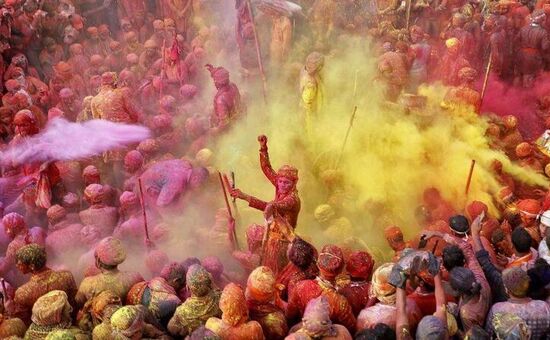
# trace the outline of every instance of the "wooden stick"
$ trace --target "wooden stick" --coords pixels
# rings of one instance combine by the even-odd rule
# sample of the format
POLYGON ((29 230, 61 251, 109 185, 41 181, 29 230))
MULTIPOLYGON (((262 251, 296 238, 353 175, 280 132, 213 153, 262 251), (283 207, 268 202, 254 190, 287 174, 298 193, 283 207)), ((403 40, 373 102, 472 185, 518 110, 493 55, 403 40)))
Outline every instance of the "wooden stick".
POLYGON ((239 249, 239 245, 236 233, 235 219, 232 212, 229 202, 226 190, 226 187, 230 188, 229 182, 226 176, 222 176, 221 172, 218 171, 218 175, 224 198, 227 210, 228 210, 229 218, 229 222, 233 224, 235 226, 232 230, 232 237, 236 248, 239 249))
POLYGON ((342 158, 343 157, 343 153, 346 146, 347 142, 356 114, 357 110, 357 106, 354 106, 354 107, 346 133, 340 152, 335 168, 337 170, 339 166, 342 158))
POLYGON ((474 160, 472 160, 471 164, 467 181, 465 191, 465 195, 468 195, 470 187, 472 177, 476 161, 474 160))
POLYGON ((406 3, 407 6, 406 11, 406 25, 405 27, 408 32, 409 29, 410 21, 411 11, 412 1, 414 0, 407 0, 406 3))
POLYGON ((479 109, 480 111, 486 91, 487 88, 490 71, 492 67, 492 49, 489 55, 489 60, 486 68, 483 85, 481 93, 479 109))
POLYGON ((260 257, 260 266, 262 266, 265 259, 266 248, 269 241, 270 231, 271 227, 269 223, 266 223, 266 228, 264 236, 262 240, 261 250, 260 257))
POLYGON ((142 214, 144 223, 145 237, 148 244, 150 243, 149 233, 148 230, 148 225, 146 212, 145 205, 144 196, 142 186, 142 182, 141 178, 138 178, 138 182, 140 195, 140 201, 142 210, 142 214))
POLYGON ((264 103, 267 105, 268 102, 267 97, 267 81, 262 60, 260 47, 257 30, 254 18, 251 1, 250 0, 246 0, 246 6, 248 6, 248 10, 252 26, 255 43, 257 57, 258 63, 259 68, 262 79, 263 86, 262 90, 263 90, 264 103))
POLYGON ((164 79, 166 71, 166 50, 165 52, 166 44, 166 39, 163 40, 162 53, 162 67, 160 79, 161 83, 160 81, 159 97, 162 98, 163 95, 164 79))

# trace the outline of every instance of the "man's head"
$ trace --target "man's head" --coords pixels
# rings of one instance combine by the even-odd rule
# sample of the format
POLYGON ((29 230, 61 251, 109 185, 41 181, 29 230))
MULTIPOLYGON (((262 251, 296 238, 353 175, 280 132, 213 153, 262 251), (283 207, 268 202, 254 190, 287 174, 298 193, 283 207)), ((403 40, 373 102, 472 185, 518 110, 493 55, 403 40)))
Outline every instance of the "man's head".
POLYGON ((180 290, 184 287, 186 283, 185 278, 186 274, 186 270, 184 266, 177 262, 172 262, 165 265, 161 271, 160 276, 165 279, 168 284, 175 289, 176 292, 180 290))
POLYGON ((335 279, 338 274, 340 274, 343 269, 345 264, 342 250, 338 246, 332 245, 325 245, 321 250, 318 257, 317 261, 318 267, 320 271, 321 276, 326 279, 331 280, 335 279))
POLYGON ((290 262, 300 269, 304 270, 308 269, 315 260, 315 248, 309 243, 298 237, 296 237, 289 246, 289 248, 287 252, 287 256, 290 262))
POLYGON ((36 134, 38 131, 37 123, 35 115, 29 110, 25 109, 16 113, 13 120, 13 126, 14 124, 16 134, 23 136, 28 136, 36 134))
POLYGON ((64 88, 59 92, 59 96, 62 103, 66 105, 72 105, 75 101, 76 97, 72 89, 68 88, 64 88))
POLYGON ((288 165, 283 165, 277 172, 277 192, 281 194, 288 194, 295 190, 298 179, 298 171, 295 167, 288 165))
POLYGON ((400 251, 404 249, 405 247, 404 237, 402 232, 400 228, 399 227, 394 225, 390 225, 384 229, 384 235, 387 241, 391 248, 395 251, 400 251))
POLYGON ((89 39, 94 40, 99 40, 99 32, 97 27, 91 26, 92 27, 88 27, 88 28, 86 31, 89 38, 89 39))
POLYGON ((64 220, 67 214, 67 213, 66 209, 59 205, 54 205, 47 209, 47 216, 49 224, 53 226, 64 220))
POLYGON ((230 82, 229 73, 224 67, 213 67, 212 65, 208 64, 206 67, 210 73, 213 80, 216 88, 219 89, 223 88, 229 85, 230 82))
POLYGON ((503 284, 506 290, 511 297, 520 298, 526 297, 529 290, 530 280, 529 275, 520 267, 514 267, 503 270, 502 277, 503 284))
POLYGON ((465 216, 461 215, 454 215, 456 216, 452 216, 449 220, 449 225, 454 234, 460 237, 465 237, 468 233, 470 229, 469 221, 468 220, 465 216))
POLYGON ((120 240, 113 237, 106 237, 98 243, 95 249, 96 266, 101 269, 114 269, 126 259, 126 251, 123 246, 120 240))
POLYGON ((94 165, 90 165, 86 167, 85 167, 82 173, 82 177, 84 182, 84 185, 87 186, 91 184, 100 184, 100 173, 98 169, 94 165))
POLYGON ((17 213, 13 212, 6 215, 2 218, 2 223, 4 227, 4 230, 7 236, 13 239, 18 235, 26 231, 27 227, 23 216, 17 213))
POLYGON ((443 264, 446 270, 449 271, 456 267, 463 267, 466 262, 464 254, 458 246, 454 245, 447 245, 443 250, 442 259, 443 257, 443 264))
POLYGON ((45 248, 37 244, 29 244, 20 248, 16 253, 16 265, 18 269, 21 273, 26 274, 38 271, 45 267, 47 259, 45 248))
POLYGON ((517 254, 525 254, 530 252, 532 242, 532 238, 528 232, 522 227, 516 227, 512 233, 512 242, 514 249, 517 254))
POLYGON ((450 38, 445 41, 445 44, 447 48, 447 52, 451 55, 457 55, 460 49, 460 41, 456 38, 450 38))

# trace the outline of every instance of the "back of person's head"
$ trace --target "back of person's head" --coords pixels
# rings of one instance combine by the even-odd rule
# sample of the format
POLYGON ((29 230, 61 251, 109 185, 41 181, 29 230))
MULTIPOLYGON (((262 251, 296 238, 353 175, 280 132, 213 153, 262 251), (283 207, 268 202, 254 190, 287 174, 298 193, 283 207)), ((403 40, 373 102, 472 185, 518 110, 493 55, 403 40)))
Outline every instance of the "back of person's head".
POLYGON ((512 243, 516 251, 520 253, 524 253, 529 252, 532 243, 532 239, 530 235, 524 228, 520 227, 517 228, 512 231, 512 243))
POLYGON ((456 267, 462 267, 466 263, 464 255, 462 251, 458 246, 454 245, 447 245, 443 250, 443 255, 442 253, 443 260, 443 264, 447 271, 449 271, 456 267))
POLYGON ((387 325, 382 323, 378 323, 372 328, 367 328, 360 331, 355 335, 355 340, 396 340, 396 335, 395 331, 387 325))
POLYGON ((547 263, 545 259, 540 258, 535 261, 534 267, 528 270, 527 273, 529 275, 530 281, 528 296, 533 299, 538 300, 545 300, 549 297, 548 291, 546 287, 550 282, 550 264, 547 263))
POLYGON ((517 315, 510 313, 496 313, 493 317, 492 322, 492 326, 496 335, 496 339, 503 340, 527 340, 531 338, 531 332, 530 328, 524 320, 517 315))
POLYGON ((451 270, 449 277, 449 281, 452 288, 458 296, 465 295, 475 295, 479 293, 481 289, 480 283, 476 280, 475 276, 471 270, 467 268, 463 267, 456 267, 451 270))
POLYGON ((502 278, 503 284, 509 294, 510 295, 518 298, 522 298, 526 296, 529 290, 530 278, 524 270, 519 267, 512 267, 504 270, 502 274, 502 278))
POLYGON ((447 325, 444 322, 444 321, 437 317, 432 315, 424 316, 418 325, 416 332, 416 340, 444 340, 448 339, 447 325))

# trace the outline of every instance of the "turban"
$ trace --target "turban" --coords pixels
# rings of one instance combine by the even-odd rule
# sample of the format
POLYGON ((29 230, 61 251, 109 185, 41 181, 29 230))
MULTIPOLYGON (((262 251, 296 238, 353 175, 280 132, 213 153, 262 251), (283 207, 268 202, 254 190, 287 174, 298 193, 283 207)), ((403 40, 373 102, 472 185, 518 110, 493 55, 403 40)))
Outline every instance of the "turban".
POLYGON ((172 123, 172 120, 170 116, 166 114, 160 114, 153 117, 152 128, 155 129, 165 129, 171 127, 172 123))
POLYGON ((535 218, 539 214, 541 209, 541 205, 539 201, 534 199, 525 199, 523 200, 522 200, 517 203, 517 207, 522 215, 523 216, 531 218, 535 218))
POLYGON ((476 218, 483 212, 487 215, 488 209, 488 208, 486 204, 480 201, 472 201, 466 208, 467 213, 470 218, 472 221, 476 218))
POLYGON ((73 14, 70 18, 71 24, 75 29, 79 30, 83 29, 84 25, 83 20, 81 16, 77 14, 73 14))
POLYGON ((130 64, 135 64, 139 62, 139 58, 137 54, 133 53, 131 53, 126 56, 126 61, 130 64))
POLYGON ((93 66, 99 66, 104 62, 104 58, 101 55, 95 54, 90 57, 90 64, 93 66))
POLYGON ((60 90, 59 95, 62 98, 69 98, 73 96, 74 96, 74 92, 69 88, 64 88, 60 90))
POLYGON ((158 19, 153 21, 153 28, 156 29, 160 29, 164 28, 164 22, 161 20, 158 19))
POLYGON ((477 75, 477 71, 474 69, 470 67, 465 67, 461 69, 460 68, 458 75, 460 79, 468 80, 471 81, 475 80, 475 79, 477 75))
POLYGON ((315 209, 314 214, 315 219, 321 223, 326 223, 330 221, 335 216, 335 212, 333 208, 329 205, 327 204, 323 204, 321 205, 320 205, 315 209))
POLYGON ((102 263, 109 266, 116 266, 122 263, 126 258, 126 252, 120 240, 113 237, 106 237, 98 243, 98 244, 95 248, 95 255, 99 260, 102 263))
POLYGON ((119 79, 122 83, 122 81, 131 82, 135 81, 136 78, 134 73, 132 71, 125 69, 119 73, 119 79))
POLYGON ((512 313, 496 313, 493 317, 492 321, 492 325, 497 339, 506 340, 527 340, 531 338, 531 331, 527 323, 522 319, 518 316, 512 313))
POLYGON ((143 156, 140 152, 136 150, 131 150, 133 151, 130 151, 125 155, 124 162, 125 165, 132 168, 138 168, 142 166, 144 161, 143 156))
POLYGON ((52 205, 47 211, 47 218, 51 221, 58 221, 66 217, 67 213, 66 209, 59 205, 52 205))
POLYGON ((513 191, 507 185, 499 190, 498 196, 501 201, 505 202, 512 199, 513 197, 513 191))
POLYGON ((444 340, 448 339, 447 332, 447 328, 444 322, 439 318, 432 315, 429 315, 422 318, 422 319, 418 325, 416 333, 416 339, 444 340))
POLYGON ((224 289, 221 295, 219 305, 220 309, 222 312, 222 320, 230 326, 236 326, 248 320, 248 309, 242 288, 234 283, 229 283, 224 289))
POLYGON ((166 95, 161 98, 159 103, 161 107, 166 108, 171 108, 176 102, 176 101, 174 97, 169 95, 166 95))
POLYGON ((295 182, 298 180, 298 171, 295 167, 288 165, 283 165, 277 172, 277 176, 280 177, 284 177, 289 179, 295 182))
POLYGON ((322 295, 309 301, 305 309, 302 321, 302 330, 311 338, 317 339, 318 338, 337 338, 337 331, 333 326, 330 317, 330 305, 326 296, 322 295))
POLYGON ((453 231, 458 234, 464 235, 467 234, 470 229, 469 223, 465 216, 461 215, 454 215, 456 216, 452 216, 449 220, 449 225, 452 231, 453 231))
POLYGON ((163 278, 167 281, 172 281, 178 279, 185 279, 186 273, 186 269, 181 263, 175 262, 170 262, 163 267, 161 271, 160 276, 163 278))
POLYGON ((101 76, 101 84, 104 85, 113 85, 116 81, 116 73, 114 72, 104 72, 101 76))
POLYGON ((193 295, 198 297, 205 296, 211 290, 212 284, 212 280, 211 275, 202 265, 198 264, 193 264, 188 268, 186 275, 186 282, 187 286, 193 295))
POLYGON ((77 194, 70 192, 63 197, 62 203, 65 208, 72 208, 77 207, 79 203, 79 199, 77 194))
POLYGON ((55 70, 55 71, 61 74, 65 74, 70 73, 73 71, 72 67, 69 63, 65 62, 60 62, 54 66, 55 70))
POLYGON ((324 64, 324 57, 321 53, 317 52, 311 52, 306 58, 305 66, 308 71, 310 72, 314 72, 319 70, 324 64))
POLYGON ((8 92, 13 92, 20 88, 21 86, 21 85, 17 80, 13 79, 10 79, 6 81, 5 85, 8 92))
POLYGON ((529 156, 532 152, 532 148, 530 144, 526 142, 522 142, 516 146, 515 151, 517 157, 522 158, 529 156))
POLYGON ((317 262, 319 269, 324 271, 333 275, 339 274, 342 270, 344 266, 344 259, 342 251, 340 248, 334 245, 325 245, 321 250, 317 262))
POLYGON ((190 99, 192 99, 197 93, 198 89, 195 85, 189 84, 184 84, 180 89, 180 95, 185 98, 190 99))
POLYGON ((367 280, 369 279, 372 273, 374 265, 374 261, 369 253, 364 251, 353 251, 349 256, 348 260, 346 264, 346 269, 349 274, 354 278, 361 278, 367 280))
POLYGON ((503 121, 506 128, 511 129, 517 127, 518 121, 517 117, 516 117, 512 115, 508 115, 504 117, 503 121))
POLYGON ((20 339, 24 338, 27 327, 21 319, 17 318, 5 318, 0 324, 0 339, 20 339))
POLYGON ((104 198, 105 192, 105 191, 104 187, 100 184, 91 184, 86 187, 86 188, 84 192, 85 197, 87 201, 91 204, 97 204, 102 202, 104 198))
POLYGON ((387 240, 395 243, 396 242, 404 242, 404 237, 401 229, 397 226, 392 225, 387 227, 384 230, 384 235, 387 240))
POLYGON ((247 298, 252 297, 252 300, 257 300, 260 302, 270 302, 273 297, 275 293, 275 286, 276 280, 273 271, 269 268, 265 266, 260 266, 253 270, 250 274, 247 281, 246 294, 247 298))
POLYGON ((121 194, 121 195, 119 199, 120 205, 121 207, 126 208, 136 205, 140 203, 138 198, 136 194, 134 192, 126 191, 121 194))
POLYGON ((157 45, 155 41, 153 40, 147 40, 144 44, 144 48, 147 49, 156 49, 157 47, 157 45))
POLYGON ((202 167, 208 166, 213 155, 213 153, 210 149, 206 148, 202 148, 204 149, 199 150, 195 156, 195 159, 199 166, 204 166, 202 167))
POLYGON ((513 267, 503 271, 502 276, 503 285, 508 291, 512 295, 516 297, 521 298, 526 296, 529 289, 530 279, 527 273, 520 267, 513 267))
POLYGON ((221 275, 224 271, 224 267, 219 258, 215 256, 206 256, 201 262, 204 268, 210 272, 214 277, 221 275))
POLYGON ((229 72, 223 67, 213 67, 212 65, 208 64, 207 63, 206 67, 210 73, 213 80, 218 83, 228 82, 229 80, 229 72))
POLYGON ((35 243, 31 243, 23 246, 17 250, 16 255, 16 261, 24 264, 29 266, 33 269, 37 270, 43 268, 46 264, 47 259, 46 250, 41 246, 35 243))
POLYGON ((385 263, 376 269, 372 277, 372 283, 370 289, 369 295, 372 297, 376 297, 382 304, 391 305, 395 305, 396 298, 395 294, 397 289, 389 283, 389 277, 394 265, 393 263, 385 263))
POLYGON ((2 223, 4 226, 4 228, 9 228, 13 230, 17 233, 25 229, 26 229, 26 224, 23 216, 17 213, 13 212, 6 215, 2 218, 2 223))
POLYGON ((111 325, 113 330, 112 335, 114 339, 124 338, 125 337, 129 338, 133 338, 136 334, 142 331, 145 324, 144 320, 144 316, 139 306, 124 306, 117 310, 111 317, 111 325))
POLYGON ((17 126, 19 125, 28 124, 36 124, 36 118, 34 114, 29 110, 27 109, 23 109, 16 113, 13 119, 13 124, 17 126))
POLYGON ((447 39, 445 42, 445 44, 447 48, 458 47, 460 45, 460 41, 456 38, 452 37, 454 38, 447 39))
POLYGON ((51 326, 68 323, 66 326, 70 326, 71 321, 70 316, 72 309, 71 305, 69 304, 67 295, 64 291, 58 290, 54 290, 38 298, 32 308, 32 316, 31 318, 33 323, 39 326, 51 326))
POLYGON ((108 290, 106 290, 93 297, 91 301, 91 312, 94 317, 95 318, 102 321, 104 317, 103 312, 107 306, 112 305, 122 306, 121 298, 112 292, 108 290))
POLYGON ((550 227, 550 210, 545 210, 540 216, 540 223, 548 227, 550 227))
POLYGON ((150 139, 146 139, 139 143, 137 150, 138 151, 143 155, 150 155, 158 151, 159 150, 159 146, 156 140, 149 138, 150 139))
POLYGON ((166 253, 160 250, 153 250, 147 253, 145 260, 145 264, 149 271, 156 274, 157 273, 168 263, 169 263, 169 259, 166 253))
POLYGON ((98 168, 92 165, 88 165, 90 166, 85 167, 82 174, 84 178, 85 177, 89 177, 91 176, 95 177, 99 177, 100 175, 98 168))
POLYGON ((92 27, 88 27, 86 31, 87 31, 87 33, 91 35, 93 34, 97 34, 98 32, 98 28, 94 26, 90 26, 92 27))

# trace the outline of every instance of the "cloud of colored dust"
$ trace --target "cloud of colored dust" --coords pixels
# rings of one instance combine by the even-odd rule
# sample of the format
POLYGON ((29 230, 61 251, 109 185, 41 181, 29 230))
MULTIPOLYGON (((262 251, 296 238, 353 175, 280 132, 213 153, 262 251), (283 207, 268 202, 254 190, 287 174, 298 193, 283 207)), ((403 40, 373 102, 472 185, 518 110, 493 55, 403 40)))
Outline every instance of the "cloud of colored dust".
MULTIPOLYGON (((325 58, 325 65, 322 73, 325 90, 324 110, 315 119, 311 137, 306 136, 302 114, 299 105, 298 78, 269 81, 270 104, 265 107, 259 94, 247 102, 248 114, 244 122, 239 122, 215 147, 218 168, 226 172, 236 170, 237 186, 245 192, 266 200, 274 199, 274 189, 259 169, 257 135, 266 134, 269 138, 269 148, 272 164, 276 168, 284 164, 292 164, 298 168, 300 177, 298 187, 302 201, 302 209, 296 233, 312 240, 318 245, 325 243, 340 243, 350 236, 358 237, 371 247, 385 246, 381 230, 390 223, 399 225, 407 237, 411 237, 419 231, 414 215, 415 209, 422 204, 422 193, 427 188, 436 186, 457 211, 462 212, 466 203, 476 199, 486 202, 495 214, 493 195, 501 187, 490 173, 491 160, 498 159, 503 163, 505 171, 530 184, 547 185, 546 178, 512 164, 504 154, 489 149, 485 135, 486 121, 465 108, 457 108, 452 112, 441 109, 439 105, 447 91, 442 85, 421 88, 421 94, 427 96, 427 107, 419 111, 406 112, 401 106, 385 104, 380 84, 375 82, 377 61, 372 52, 372 45, 367 41, 359 39, 344 39, 339 42, 339 48, 325 58), (338 212, 351 220, 353 227, 339 234, 340 239, 328 239, 313 215, 315 206, 331 201, 338 212), (357 112, 338 170, 343 178, 343 189, 331 194, 322 180, 323 171, 335 168, 355 104, 357 112), (472 158, 477 160, 468 197, 464 192, 472 158)), ((238 234, 242 236, 247 225, 253 222, 262 223, 262 214, 239 203, 241 217, 238 234)))

